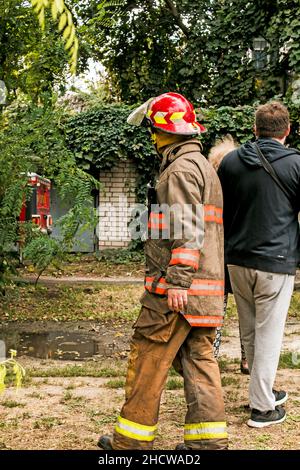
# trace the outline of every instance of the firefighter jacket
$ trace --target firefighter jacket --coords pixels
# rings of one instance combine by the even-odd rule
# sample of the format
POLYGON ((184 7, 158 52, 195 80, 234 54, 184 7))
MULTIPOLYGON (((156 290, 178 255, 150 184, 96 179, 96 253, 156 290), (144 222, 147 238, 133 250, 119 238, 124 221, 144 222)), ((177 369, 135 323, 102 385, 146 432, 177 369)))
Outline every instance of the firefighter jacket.
POLYGON ((156 186, 156 203, 151 205, 148 224, 148 238, 145 244, 146 266, 145 291, 141 299, 141 305, 158 312, 168 313, 167 292, 168 288, 188 289, 188 305, 182 313, 192 327, 216 327, 221 325, 223 320, 224 270, 224 248, 222 214, 222 192, 218 177, 212 166, 201 153, 201 143, 195 139, 192 139, 170 145, 163 150, 163 158, 159 176, 156 186))

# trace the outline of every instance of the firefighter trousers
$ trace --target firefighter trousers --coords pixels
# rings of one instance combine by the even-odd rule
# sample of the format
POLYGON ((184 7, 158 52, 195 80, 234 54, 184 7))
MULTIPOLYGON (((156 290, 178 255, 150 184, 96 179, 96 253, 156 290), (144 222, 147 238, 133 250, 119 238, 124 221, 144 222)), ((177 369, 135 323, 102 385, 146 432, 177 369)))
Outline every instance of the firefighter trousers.
POLYGON ((142 307, 140 315, 135 325, 135 330, 131 342, 131 350, 129 358, 125 392, 125 402, 122 409, 114 432, 113 449, 152 449, 156 433, 161 395, 168 375, 169 370, 172 365, 184 377, 184 389, 187 406, 184 430, 184 442, 188 449, 227 449, 227 434, 224 407, 219 368, 213 353, 213 343, 215 335, 215 328, 191 327, 181 314, 171 312, 164 314, 142 307))

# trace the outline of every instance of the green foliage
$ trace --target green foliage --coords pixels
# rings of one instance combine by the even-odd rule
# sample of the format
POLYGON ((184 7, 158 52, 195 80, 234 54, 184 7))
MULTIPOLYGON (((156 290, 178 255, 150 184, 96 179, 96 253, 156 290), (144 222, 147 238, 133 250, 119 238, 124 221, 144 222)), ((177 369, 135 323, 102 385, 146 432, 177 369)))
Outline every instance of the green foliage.
POLYGON ((62 367, 55 367, 44 369, 39 369, 33 368, 28 370, 28 374, 32 377, 116 377, 125 376, 126 372, 123 368, 103 367, 99 367, 100 364, 86 363, 81 365, 70 365, 62 367))
POLYGON ((58 29, 61 33, 64 41, 65 41, 65 50, 69 50, 71 73, 75 74, 76 70, 78 50, 78 39, 76 35, 76 30, 73 21, 72 13, 70 11, 66 6, 64 0, 31 0, 31 3, 38 17, 39 23, 43 30, 45 29, 45 9, 51 9, 52 17, 54 21, 58 21, 58 29))
POLYGON ((84 170, 93 173, 113 168, 120 161, 127 159, 133 160, 136 164, 140 176, 137 189, 137 195, 139 200, 144 202, 145 198, 145 188, 150 178, 156 170, 159 163, 149 136, 148 130, 144 128, 136 128, 127 124, 126 120, 131 110, 130 106, 122 105, 103 105, 91 109, 85 112, 78 114, 70 119, 65 125, 66 140, 69 148, 75 155, 78 165, 84 170))
POLYGON ((97 255, 98 261, 104 261, 108 264, 114 265, 118 264, 123 265, 134 263, 142 263, 144 260, 144 253, 142 250, 134 249, 108 249, 106 250, 101 250, 97 255))
MULTIPOLYGON (((73 152, 80 167, 93 173, 113 168, 120 160, 129 159, 135 162, 139 175, 136 190, 137 198, 141 203, 145 201, 146 186, 159 167, 159 161, 152 145, 147 129, 130 126, 125 122, 132 108, 125 105, 101 105, 79 114, 65 122, 65 130, 68 146, 73 152)), ((253 129, 255 106, 246 105, 235 107, 223 106, 218 108, 214 107, 198 110, 198 118, 207 127, 207 132, 201 135, 200 139, 204 148, 204 154, 207 155, 211 147, 217 139, 221 138, 230 133, 237 143, 242 144, 254 138, 253 129)), ((286 103, 291 111, 292 131, 288 141, 290 145, 296 147, 300 145, 299 129, 300 113, 300 108, 295 106, 287 100, 286 103)))
POLYGON ((5 82, 8 92, 7 102, 13 101, 20 92, 25 93, 33 102, 48 101, 51 94, 54 83, 62 86, 65 82, 66 76, 64 72, 68 60, 68 56, 64 48, 62 39, 51 21, 47 21, 44 31, 39 27, 38 20, 32 9, 30 3, 18 0, 0 0, 0 79, 5 82))
POLYGON ((279 368, 285 369, 283 368, 294 369, 300 369, 300 359, 299 352, 290 352, 286 351, 281 354, 279 364, 279 368))
POLYGON ((202 134, 201 138, 204 148, 204 153, 206 156, 209 150, 216 140, 221 138, 230 133, 236 141, 241 144, 253 138, 254 107, 250 106, 242 106, 235 108, 227 106, 224 106, 219 108, 209 108, 202 111, 203 120, 200 115, 199 117, 207 129, 206 133, 202 134))
POLYGON ((98 187, 97 181, 91 176, 77 167, 74 156, 66 146, 61 126, 62 113, 58 110, 54 110, 53 106, 39 107, 32 105, 13 105, 6 109, 2 117, 2 127, 0 124, 0 141, 1 147, 0 162, 0 287, 7 282, 7 274, 12 266, 11 257, 9 252, 21 237, 24 245, 24 257, 29 257, 38 270, 40 275, 50 262, 56 258, 61 259, 63 254, 74 242, 74 238, 79 229, 84 230, 89 224, 96 225, 96 215, 91 203, 91 192, 93 188, 98 187), (30 194, 30 189, 27 185, 27 172, 36 172, 43 176, 50 178, 53 184, 57 186, 62 198, 71 201, 72 207, 59 222, 61 229, 61 240, 55 240, 41 234, 32 223, 19 225, 18 219, 23 202, 30 194))
POLYGON ((118 20, 103 28, 103 17, 94 14, 102 2, 98 0, 92 0, 86 8, 83 4, 80 13, 85 22, 81 32, 94 57, 102 62, 108 70, 111 83, 111 95, 127 103, 134 103, 169 90, 182 92, 194 102, 203 106, 234 106, 252 104, 258 99, 265 100, 279 94, 285 95, 294 75, 300 73, 300 53, 299 49, 300 31, 300 5, 298 0, 263 0, 259 2, 250 2, 246 0, 233 0, 229 2, 217 0, 158 0, 154 1, 126 0, 118 4, 118 13, 112 7, 103 12, 105 19, 118 14, 118 20), (253 46, 256 38, 263 38, 266 42, 260 51, 253 46))
POLYGON ((116 378, 118 379, 112 379, 108 381, 107 382, 105 385, 107 388, 117 389, 120 388, 124 388, 125 386, 125 379, 121 378, 116 378))
MULTIPOLYGON (((212 145, 219 139, 223 137, 227 134, 231 134, 234 139, 238 144, 242 144, 254 138, 253 128, 256 105, 254 106, 247 105, 245 106, 232 107, 226 106, 215 108, 213 107, 202 110, 199 118, 207 128, 207 132, 201 135, 201 141, 204 147, 204 154, 207 155, 212 145)), ((293 104, 289 99, 282 100, 290 111, 291 127, 291 133, 287 140, 288 145, 295 148, 299 148, 300 142, 299 130, 300 116, 300 107, 293 104)))
POLYGON ((171 377, 173 378, 169 378, 166 384, 166 389, 168 390, 172 390, 183 389, 183 382, 181 378, 175 377, 171 377))

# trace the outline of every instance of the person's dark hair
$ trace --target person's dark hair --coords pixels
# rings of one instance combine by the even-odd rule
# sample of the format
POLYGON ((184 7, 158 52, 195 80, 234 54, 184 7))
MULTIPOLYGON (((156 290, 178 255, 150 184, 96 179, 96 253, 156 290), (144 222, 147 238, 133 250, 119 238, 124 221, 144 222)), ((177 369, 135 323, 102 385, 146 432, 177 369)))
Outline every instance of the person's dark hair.
POLYGON ((287 131, 289 127, 290 122, 288 109, 281 103, 276 101, 274 101, 260 106, 256 109, 255 118, 256 132, 259 137, 268 137, 283 138, 287 131))

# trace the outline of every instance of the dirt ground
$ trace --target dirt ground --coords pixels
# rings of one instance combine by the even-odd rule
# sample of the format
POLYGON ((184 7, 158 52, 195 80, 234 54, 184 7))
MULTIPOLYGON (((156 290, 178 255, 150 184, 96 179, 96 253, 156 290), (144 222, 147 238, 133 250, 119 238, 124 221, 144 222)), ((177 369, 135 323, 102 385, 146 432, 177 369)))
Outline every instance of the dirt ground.
MULTIPOLYGON (((8 389, 0 398, 0 449, 95 449, 98 436, 111 431, 124 398, 123 387, 126 361, 105 361, 77 364, 60 361, 42 361, 28 358, 21 361, 26 368, 30 376, 26 384, 19 390, 8 389), (95 371, 108 375, 101 377, 58 377, 59 371, 63 374, 69 373, 80 374, 80 367, 84 375, 87 365, 91 374, 95 371)), ((300 449, 300 370, 281 369, 278 374, 277 388, 284 388, 289 394, 287 405, 288 418, 282 425, 274 426, 261 430, 247 428, 248 411, 243 408, 247 401, 247 377, 240 374, 237 362, 223 361, 222 374, 229 430, 231 449, 300 449)), ((176 377, 176 389, 174 389, 174 377, 169 379, 167 390, 163 393, 160 415, 158 436, 155 445, 156 449, 173 449, 176 444, 181 441, 185 410, 185 404, 181 379, 176 377)))
MULTIPOLYGON (((129 339, 132 331, 130 321, 115 325, 111 323, 72 322, 57 324, 57 322, 21 322, 17 324, 14 322, 6 324, 5 330, 9 333, 36 332, 54 332, 58 330, 63 334, 69 331, 89 333, 94 340, 98 337, 103 347, 98 354, 84 361, 45 360, 21 356, 18 361, 25 367, 27 375, 24 385, 17 391, 10 387, 0 396, 0 449, 95 449, 98 436, 112 430, 124 398, 123 390, 126 372, 126 361, 129 349, 129 339)), ((287 325, 281 368, 278 373, 276 388, 289 391, 289 399, 286 406, 288 417, 284 424, 260 430, 247 428, 248 411, 244 407, 247 402, 248 377, 241 374, 239 368, 239 337, 236 319, 229 319, 226 325, 221 349, 220 366, 228 421, 231 449, 300 449, 300 368, 291 369, 286 360, 291 351, 299 351, 299 324, 292 321, 287 325)), ((185 403, 181 378, 171 371, 162 399, 158 435, 155 445, 156 449, 173 449, 176 444, 182 440, 182 433, 185 411, 185 403)))
MULTIPOLYGON (((44 271, 43 275, 52 276, 58 279, 63 276, 74 277, 86 277, 86 278, 99 276, 104 277, 123 277, 127 278, 138 277, 143 278, 145 269, 143 255, 138 253, 132 253, 125 250, 106 250, 98 255, 90 254, 92 255, 85 254, 69 255, 66 260, 61 261, 58 266, 51 265, 44 271)), ((28 263, 24 267, 18 269, 19 275, 31 275, 37 273, 33 266, 28 263)))
MULTIPOLYGON (((0 307, 0 339, 6 334, 5 340, 14 341, 18 350, 18 360, 26 369, 26 378, 21 390, 9 387, 0 396, 0 449, 95 449, 98 436, 112 430, 124 398, 124 385, 132 324, 138 313, 138 300, 142 291, 142 286, 78 286, 74 288, 50 285, 37 287, 27 286, 9 289, 0 307), (26 356, 22 356, 21 344, 18 339, 21 334, 58 334, 63 338, 68 334, 81 335, 98 344, 96 353, 84 360, 52 360, 60 355, 54 350, 49 354, 43 350, 40 358, 28 357, 28 353, 36 354, 34 347, 29 348, 26 356)), ((249 414, 244 406, 247 402, 248 377, 240 374, 239 366, 240 345, 235 305, 231 297, 223 331, 220 365, 226 407, 231 449, 300 449, 300 292, 294 294, 284 340, 282 357, 275 387, 289 392, 289 399, 286 405, 288 418, 283 424, 257 430, 248 428, 246 424, 249 414)), ((158 449, 173 449, 178 442, 182 441, 185 407, 182 379, 171 372, 162 399, 159 423, 159 433, 154 447, 158 449)))

